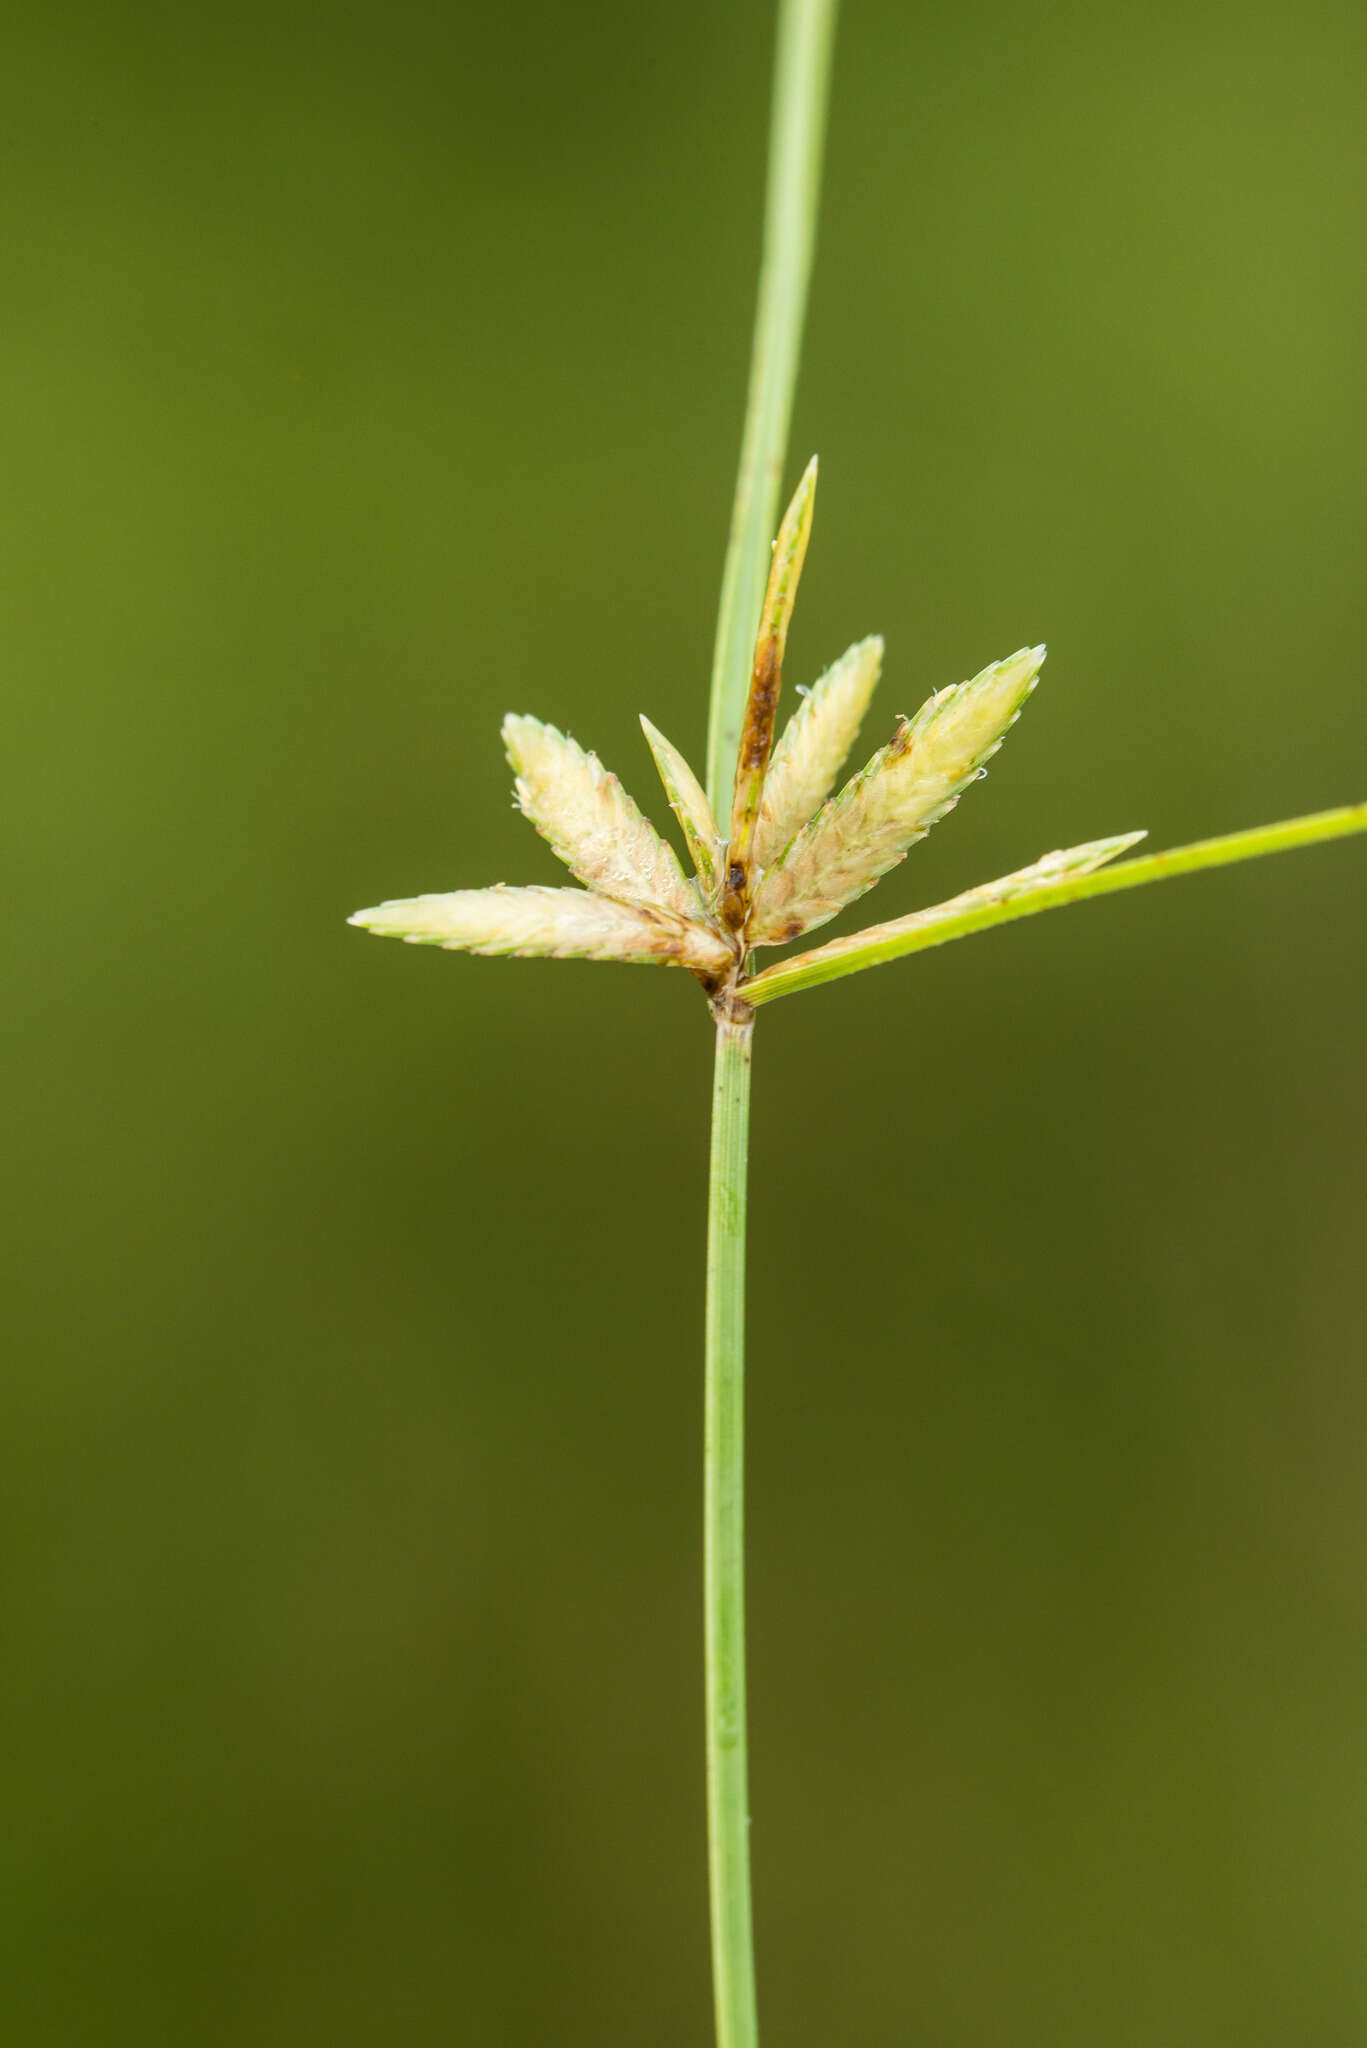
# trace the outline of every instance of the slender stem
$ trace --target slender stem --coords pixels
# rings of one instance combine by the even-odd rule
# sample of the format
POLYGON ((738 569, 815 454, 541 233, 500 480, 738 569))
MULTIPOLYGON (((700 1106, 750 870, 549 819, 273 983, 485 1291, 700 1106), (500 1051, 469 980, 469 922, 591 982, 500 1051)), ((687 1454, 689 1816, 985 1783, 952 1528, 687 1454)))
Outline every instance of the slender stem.
POLYGON ((750 1895, 743 1549, 744 1339, 747 1174, 752 1020, 717 1023, 709 1184, 705 1408, 705 1548, 706 1704, 711 1923, 717 2048, 753 2048, 758 2041, 750 1895))
POLYGON ((706 781, 714 812, 723 823, 729 814, 734 769, 759 611, 768 568, 769 542, 775 528, 812 259, 837 0, 781 0, 774 76, 764 240, 746 416, 719 612, 712 673, 706 781))
MULTIPOLYGON (((706 1733, 712 1955, 718 2048, 755 2048, 758 2039, 750 1889, 743 1554, 744 1308, 751 1015, 742 1022, 718 1021, 709 1184, 705 1394, 705 1509, 706 1733)), ((717 819, 729 818, 741 727, 781 485, 812 258, 837 0, 779 0, 763 250, 746 415, 718 617, 709 708, 707 787, 717 819)))
POLYGON ((952 901, 893 926, 875 928, 865 946, 856 937, 780 962, 742 986, 745 999, 754 1006, 1004 923, 1095 896, 1115 893, 1196 871, 1226 865, 1367 830, 1367 803, 1255 828, 1169 850, 1040 887, 995 903, 984 903, 976 891, 972 907, 962 908, 952 901))

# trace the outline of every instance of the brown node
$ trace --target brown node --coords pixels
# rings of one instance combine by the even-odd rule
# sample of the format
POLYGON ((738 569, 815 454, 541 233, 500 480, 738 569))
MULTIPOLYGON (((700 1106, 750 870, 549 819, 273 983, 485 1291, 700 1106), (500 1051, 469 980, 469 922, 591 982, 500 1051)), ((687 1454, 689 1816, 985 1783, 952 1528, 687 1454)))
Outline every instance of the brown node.
POLYGON ((720 1023, 743 1025, 753 1022, 754 1010, 734 981, 729 981, 713 994, 710 1005, 714 1018, 720 1023))

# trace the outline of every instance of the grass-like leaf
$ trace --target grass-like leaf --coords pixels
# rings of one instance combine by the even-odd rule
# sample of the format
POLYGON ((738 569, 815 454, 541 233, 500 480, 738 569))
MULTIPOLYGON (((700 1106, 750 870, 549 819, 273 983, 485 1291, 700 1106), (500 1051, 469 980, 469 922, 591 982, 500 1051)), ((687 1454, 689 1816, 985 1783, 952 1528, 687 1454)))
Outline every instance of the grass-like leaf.
POLYGON ((703 918, 699 897, 684 876, 675 853, 599 759, 554 727, 529 716, 507 715, 502 730, 508 758, 515 771, 517 796, 521 809, 573 874, 590 888, 621 902, 665 909, 686 920, 703 918))
POLYGON ((1036 646, 992 665, 970 680, 937 693, 803 829, 760 880, 747 936, 750 945, 780 944, 824 922, 869 889, 949 810, 995 752, 1034 686, 1046 650, 1036 646))
POLYGON ((884 642, 876 635, 854 644, 824 673, 790 718, 776 745, 766 774, 753 843, 753 858, 757 869, 766 867, 783 852, 829 794, 857 736, 879 678, 884 642))
MULTIPOLYGON (((1038 874, 1038 879, 1003 895, 1003 883, 991 884, 928 910, 777 963, 742 986, 745 1000, 756 1005, 1045 910, 1205 869, 1218 867, 1367 830, 1367 802, 1183 846, 1110 867, 1097 866, 1038 874)), ((1093 844, 1118 851, 1140 834, 1093 844)), ((1036 865, 1037 873, 1051 861, 1067 860, 1069 855, 1052 855, 1036 865)), ((1024 883, 1033 871, 1025 870, 1006 881, 1024 883)))
POLYGON ((626 904, 578 889, 496 886, 489 889, 435 894, 388 902, 354 914, 348 921, 380 935, 484 955, 554 956, 679 965, 710 975, 722 971, 731 963, 731 950, 716 931, 667 912, 626 904))

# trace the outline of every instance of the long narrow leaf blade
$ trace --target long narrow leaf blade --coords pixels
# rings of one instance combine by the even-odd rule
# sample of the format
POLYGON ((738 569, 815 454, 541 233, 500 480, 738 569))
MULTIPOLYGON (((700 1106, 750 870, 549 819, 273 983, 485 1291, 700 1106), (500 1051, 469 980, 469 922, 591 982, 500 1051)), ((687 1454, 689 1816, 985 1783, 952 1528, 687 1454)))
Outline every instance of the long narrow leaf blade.
POLYGON ((827 670, 797 708, 776 744, 765 779, 753 845, 753 859, 757 869, 766 867, 783 852, 829 794, 857 736, 879 678, 883 653, 882 638, 873 636, 855 644, 827 670))
POLYGON ((1367 831, 1367 802, 1188 845, 1095 871, 1048 880, 1008 898, 984 901, 982 891, 972 891, 930 912, 858 935, 853 942, 838 941, 779 963, 741 987, 745 999, 756 1005, 1049 909, 1187 874, 1367 831))
POLYGON ((673 850, 597 758, 555 728, 532 717, 510 714, 503 722, 503 739, 516 776, 516 793, 521 809, 574 875, 588 887, 621 902, 664 909, 684 918, 702 919, 699 899, 686 880, 673 850))
POLYGON ((990 666, 969 681, 937 693, 803 829, 760 881, 746 939, 754 946, 783 943, 824 922, 869 889, 950 809, 995 753, 1034 687, 1046 650, 1036 646, 990 666))
POLYGON ((1093 872, 1146 837, 1141 830, 1049 853, 1026 867, 910 915, 869 928, 802 955, 773 970, 776 977, 787 967, 819 968, 824 974, 845 961, 851 962, 850 972, 888 957, 887 949, 974 911, 1013 901, 1067 878, 1093 872))
POLYGON ((703 973, 723 972, 733 956, 725 941, 714 931, 673 915, 617 902, 579 889, 497 886, 483 890, 424 895, 414 899, 396 900, 356 913, 347 921, 381 935, 483 955, 554 956, 682 965, 703 973))

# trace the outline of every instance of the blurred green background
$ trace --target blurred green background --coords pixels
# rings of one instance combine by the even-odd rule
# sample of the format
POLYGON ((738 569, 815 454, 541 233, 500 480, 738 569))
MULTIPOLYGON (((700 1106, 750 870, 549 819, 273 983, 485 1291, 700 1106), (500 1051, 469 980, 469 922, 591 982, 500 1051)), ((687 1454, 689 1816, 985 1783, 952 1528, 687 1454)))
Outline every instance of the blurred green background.
MULTIPOLYGON (((0 815, 12 945, 5 1032, 4 1710, 5 2038, 32 2044, 706 2043, 709 2037, 700 1715, 699 1347, 709 1030, 686 977, 405 951, 345 927, 351 908, 423 889, 557 878, 552 857, 511 809, 496 724, 510 706, 568 725, 662 816, 637 710, 696 756, 748 354, 768 95, 770 6, 56 5, 9 20, 0 133, 1 628, 12 745, 0 815)), ((939 2048, 1349 2047, 1367 2036, 1367 1485, 1364 846, 1350 842, 1035 922, 779 1006, 760 1020, 753 1161, 751 1589, 757 1935, 768 2040, 939 2048)), ((842 23, 822 236, 789 474, 819 448, 822 498, 788 672, 808 678, 860 633, 888 636, 876 745, 893 713, 1030 639, 1051 642, 1045 683, 982 790, 879 891, 885 918, 1081 838, 1147 824, 1155 846, 1367 796, 1366 19, 1359 5, 848 5, 842 23)))

